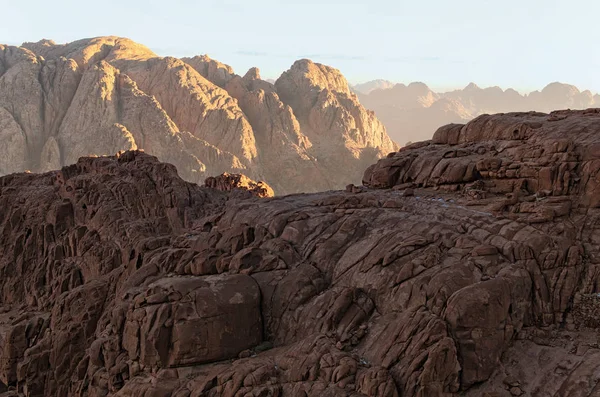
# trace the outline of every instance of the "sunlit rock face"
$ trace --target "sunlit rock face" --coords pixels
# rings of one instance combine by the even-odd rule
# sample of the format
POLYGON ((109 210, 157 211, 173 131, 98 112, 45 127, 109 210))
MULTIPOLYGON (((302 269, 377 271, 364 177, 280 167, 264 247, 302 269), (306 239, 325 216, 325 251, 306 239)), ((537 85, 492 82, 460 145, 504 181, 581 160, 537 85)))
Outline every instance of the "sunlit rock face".
POLYGON ((57 169, 87 155, 112 155, 121 150, 141 149, 175 165, 183 179, 201 184, 208 176, 242 173, 255 180, 264 180, 279 194, 340 188, 351 182, 357 183, 366 166, 397 148, 373 114, 362 107, 339 71, 307 60, 296 62, 275 85, 262 80, 258 69, 252 68, 243 77, 235 74, 232 68, 206 56, 180 59, 159 57, 147 48, 128 39, 116 37, 98 37, 61 45, 47 40, 34 43, 25 43, 20 47, 0 46, 0 147, 7 155, 0 157, 0 174, 26 170, 36 172, 57 169))

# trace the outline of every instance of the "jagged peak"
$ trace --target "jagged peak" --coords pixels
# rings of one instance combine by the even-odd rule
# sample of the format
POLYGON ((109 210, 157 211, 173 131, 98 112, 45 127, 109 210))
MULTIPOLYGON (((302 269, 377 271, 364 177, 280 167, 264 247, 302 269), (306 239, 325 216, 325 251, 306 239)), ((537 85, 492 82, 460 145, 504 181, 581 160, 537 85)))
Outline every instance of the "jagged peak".
POLYGON ((232 67, 211 58, 205 54, 192 57, 191 58, 187 57, 181 58, 182 61, 188 64, 193 68, 201 75, 219 87, 223 88, 235 75, 234 71, 232 67))
POLYGON ((291 76, 295 79, 304 79, 310 81, 311 85, 315 86, 321 89, 327 89, 331 91, 341 92, 349 94, 351 93, 349 85, 346 79, 339 70, 330 66, 318 63, 316 63, 309 59, 300 59, 295 62, 288 71, 284 72, 282 76, 286 75, 291 76))
POLYGON ((58 45, 57 44, 54 40, 50 39, 42 39, 36 42, 25 42, 21 45, 23 46, 28 45, 36 45, 49 47, 54 46, 58 45))
POLYGON ((255 67, 251 67, 244 76, 243 79, 246 80, 259 80, 261 79, 260 72, 259 68, 255 67))

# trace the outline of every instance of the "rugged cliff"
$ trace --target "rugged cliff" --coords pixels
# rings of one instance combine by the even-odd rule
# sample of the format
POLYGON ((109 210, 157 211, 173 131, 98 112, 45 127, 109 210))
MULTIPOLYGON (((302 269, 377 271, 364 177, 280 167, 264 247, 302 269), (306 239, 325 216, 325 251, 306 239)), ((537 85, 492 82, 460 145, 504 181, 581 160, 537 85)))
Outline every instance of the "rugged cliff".
POLYGON ((0 378, 7 396, 235 396, 239 395, 328 396, 596 396, 599 386, 600 351, 597 340, 600 281, 600 203, 597 190, 600 183, 600 111, 529 113, 482 116, 467 124, 441 127, 432 141, 412 145, 374 164, 364 173, 364 186, 349 186, 343 191, 261 198, 219 191, 243 185, 237 177, 206 181, 219 190, 186 183, 177 176, 175 168, 139 151, 129 151, 114 157, 83 158, 74 165, 40 175, 23 173, 0 178, 0 378))
POLYGON ((182 59, 161 58, 145 47, 130 40, 117 37, 98 37, 62 45, 46 40, 35 43, 25 43, 20 47, 0 46, 0 175, 26 170, 41 172, 71 164, 84 155, 113 155, 120 150, 141 149, 175 165, 185 180, 200 183, 208 176, 225 172, 246 174, 254 179, 265 179, 279 194, 340 188, 350 181, 358 182, 364 167, 397 148, 377 119, 362 107, 339 71, 308 61, 299 61, 274 85, 262 80, 257 69, 252 69, 243 77, 236 75, 231 68, 206 56, 182 59), (299 85, 292 88, 287 81, 296 81, 299 85))

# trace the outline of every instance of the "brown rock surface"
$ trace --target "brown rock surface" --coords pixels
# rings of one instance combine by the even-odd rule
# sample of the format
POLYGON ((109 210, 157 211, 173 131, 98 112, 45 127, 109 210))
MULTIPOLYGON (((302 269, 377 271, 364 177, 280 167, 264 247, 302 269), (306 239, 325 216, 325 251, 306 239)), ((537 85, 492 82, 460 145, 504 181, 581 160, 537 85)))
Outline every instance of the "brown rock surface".
MULTIPOLYGON (((113 154, 120 150, 142 149, 164 161, 176 165, 183 179, 201 184, 208 176, 224 173, 243 173, 256 180, 265 180, 280 194, 341 188, 350 182, 358 182, 364 167, 395 148, 381 124, 360 105, 339 72, 325 66, 311 67, 308 76, 315 83, 310 90, 282 91, 287 99, 310 104, 319 97, 319 102, 310 113, 311 122, 296 118, 296 110, 280 99, 276 86, 261 79, 258 69, 253 68, 242 77, 235 74, 232 68, 206 56, 180 59, 169 57, 161 58, 144 46, 124 38, 110 36, 81 40, 66 44, 57 44, 49 40, 24 44, 20 47, 0 46, 0 175, 21 171, 45 172, 75 162, 80 156, 113 154)), ((286 75, 288 79, 302 81, 306 76, 294 66, 286 75)))
POLYGON ((440 128, 433 141, 413 145, 385 158, 364 172, 367 188, 262 199, 232 194, 183 182, 173 167, 141 152, 129 151, 114 157, 81 158, 75 165, 44 174, 15 174, 0 178, 0 382, 16 396, 233 396, 238 395, 327 396, 596 396, 598 389, 600 350, 598 343, 600 275, 599 204, 595 192, 600 161, 599 142, 600 110, 483 116, 465 126, 455 125, 440 128))
POLYGON ((240 174, 231 174, 225 173, 215 177, 210 177, 205 180, 205 186, 214 189, 226 192, 237 190, 246 191, 252 195, 258 197, 273 197, 274 195, 273 191, 269 185, 261 181, 257 182, 253 181, 244 175, 240 174))

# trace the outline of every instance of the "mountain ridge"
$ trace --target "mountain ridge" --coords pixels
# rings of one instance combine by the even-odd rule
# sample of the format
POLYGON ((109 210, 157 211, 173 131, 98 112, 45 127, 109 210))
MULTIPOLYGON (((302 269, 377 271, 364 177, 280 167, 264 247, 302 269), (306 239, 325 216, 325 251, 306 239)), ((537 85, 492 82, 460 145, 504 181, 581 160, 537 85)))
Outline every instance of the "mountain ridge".
POLYGON ((438 126, 453 123, 465 123, 483 114, 536 111, 547 112, 564 109, 584 109, 600 106, 600 94, 593 95, 589 90, 581 91, 573 85, 557 82, 550 83, 542 89, 524 95, 511 88, 503 89, 497 86, 481 88, 473 82, 461 89, 443 92, 435 92, 425 84, 420 82, 414 82, 407 85, 401 83, 395 84, 391 87, 374 89, 366 93, 358 93, 359 100, 366 108, 373 110, 385 125, 390 136, 402 145, 409 141, 430 140, 438 126))
POLYGON ((201 184, 206 177, 225 173, 243 173, 256 180, 264 180, 279 194, 340 188, 353 181, 358 181, 365 166, 397 148, 373 113, 364 109, 340 72, 335 69, 307 60, 297 62, 273 84, 262 80, 258 68, 252 68, 243 76, 236 75, 232 68, 206 56, 187 58, 159 57, 146 47, 126 38, 107 36, 79 40, 61 45, 46 39, 33 43, 23 43, 22 47, 0 46, 0 124, 3 137, 2 154, 12 152, 0 159, 0 175, 25 170, 44 171, 72 163, 83 155, 111 155, 122 150, 143 149, 176 166, 184 179, 201 184))

